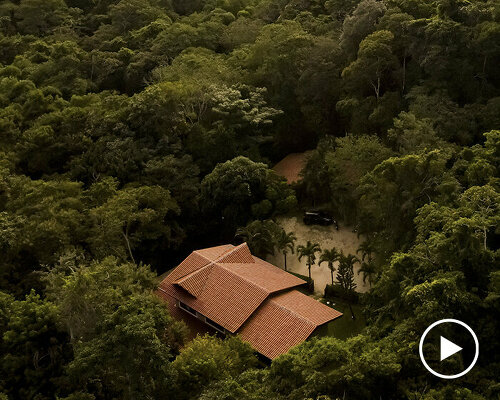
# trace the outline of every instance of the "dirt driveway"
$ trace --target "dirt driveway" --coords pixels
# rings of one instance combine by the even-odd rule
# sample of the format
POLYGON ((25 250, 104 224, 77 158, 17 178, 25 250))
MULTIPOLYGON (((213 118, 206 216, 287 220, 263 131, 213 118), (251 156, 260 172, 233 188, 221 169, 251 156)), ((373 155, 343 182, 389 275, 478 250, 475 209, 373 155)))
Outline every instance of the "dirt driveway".
MULTIPOLYGON (((338 250, 343 250, 344 254, 352 254, 356 255, 356 251, 361 241, 350 227, 343 226, 339 224, 338 232, 333 225, 328 227, 314 225, 310 226, 303 224, 301 216, 287 216, 278 218, 278 223, 284 228, 286 232, 294 232, 297 238, 296 245, 305 244, 308 240, 319 243, 322 249, 330 249, 334 246, 338 250)), ((311 269, 311 275, 315 282, 315 293, 323 295, 326 284, 331 283, 331 274, 326 263, 322 263, 322 266, 314 265, 311 269)), ((307 267, 305 257, 299 262, 296 253, 287 255, 287 270, 308 276, 307 267)), ((366 292, 369 288, 368 281, 365 285, 362 278, 363 274, 358 274, 359 264, 356 264, 354 268, 357 291, 362 292, 366 292)), ((267 261, 284 269, 284 262, 283 255, 277 253, 273 256, 268 256, 267 261)), ((319 252, 316 257, 319 259, 319 252)), ((335 263, 337 268, 339 263, 335 263)))

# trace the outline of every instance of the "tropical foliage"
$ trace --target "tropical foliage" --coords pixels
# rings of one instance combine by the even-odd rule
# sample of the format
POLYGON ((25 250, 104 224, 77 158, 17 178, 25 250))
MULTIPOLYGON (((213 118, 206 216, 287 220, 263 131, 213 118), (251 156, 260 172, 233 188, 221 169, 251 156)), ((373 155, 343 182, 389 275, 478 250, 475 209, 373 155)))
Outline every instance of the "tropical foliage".
MULTIPOLYGON (((497 0, 100 0, 2 0, 0 12, 0 400, 223 399, 264 400, 275 399, 494 399, 499 397, 500 355, 500 239, 500 13, 497 0), (312 204, 328 207, 367 243, 359 252, 361 272, 373 288, 362 297, 368 327, 360 334, 346 340, 330 337, 309 340, 265 366, 258 364, 249 346, 236 339, 198 338, 188 343, 187 327, 175 321, 153 293, 159 275, 174 266, 194 249, 235 241, 235 231, 262 257, 277 250, 286 258, 295 249, 311 270, 321 252, 314 241, 295 247, 293 235, 276 225, 280 215, 312 204), (440 318, 459 318, 474 328, 481 344, 481 356, 473 371, 460 381, 434 381, 418 361, 418 341, 426 326, 440 318), (290 187, 270 167, 288 153, 311 150, 300 183, 290 187)), ((353 290, 355 255, 340 257, 337 266, 332 254, 323 257, 345 289, 353 290)))

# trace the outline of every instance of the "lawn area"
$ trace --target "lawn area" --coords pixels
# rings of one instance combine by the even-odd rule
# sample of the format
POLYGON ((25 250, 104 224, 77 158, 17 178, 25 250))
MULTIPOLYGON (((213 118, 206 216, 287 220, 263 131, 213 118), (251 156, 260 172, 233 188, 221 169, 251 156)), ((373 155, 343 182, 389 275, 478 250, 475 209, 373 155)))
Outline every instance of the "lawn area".
MULTIPOLYGON (((366 325, 365 319, 362 313, 362 306, 355 304, 351 306, 355 316, 353 320, 349 306, 344 300, 332 299, 334 300, 329 300, 332 307, 343 313, 343 316, 329 323, 326 327, 326 329, 322 329, 320 334, 324 336, 332 336, 341 339, 346 339, 361 332, 366 325)), ((322 298, 322 302, 326 302, 326 300, 322 298)))

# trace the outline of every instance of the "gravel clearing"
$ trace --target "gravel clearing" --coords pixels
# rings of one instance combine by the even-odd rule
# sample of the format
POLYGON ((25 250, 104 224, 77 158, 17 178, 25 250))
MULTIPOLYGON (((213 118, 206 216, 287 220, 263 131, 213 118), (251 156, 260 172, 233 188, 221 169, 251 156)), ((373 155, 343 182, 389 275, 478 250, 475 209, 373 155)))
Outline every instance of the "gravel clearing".
MULTIPOLYGON (((319 243, 322 249, 330 249, 333 247, 343 251, 345 255, 350 253, 359 256, 356 251, 363 238, 357 238, 357 233, 352 232, 352 228, 339 224, 339 230, 337 231, 334 225, 326 227, 314 225, 308 226, 302 223, 302 216, 288 216, 278 218, 277 222, 281 225, 286 232, 294 232, 297 238, 295 246, 305 244, 308 240, 319 243)), ((319 295, 324 293, 325 285, 331 283, 331 274, 326 263, 322 263, 320 267, 316 264, 311 267, 311 275, 315 282, 315 293, 319 295)), ((308 276, 307 267, 305 257, 299 262, 296 254, 287 254, 287 270, 297 273, 308 276)), ((356 264, 354 268, 355 276, 355 281, 357 285, 356 291, 361 292, 365 292, 369 290, 369 283, 363 284, 363 274, 358 274, 359 264, 356 264)), ((277 252, 274 256, 268 256, 267 261, 284 269, 284 258, 282 254, 277 252)), ((317 253, 317 261, 319 258, 320 253, 317 253)), ((339 263, 335 263, 337 268, 339 263)))

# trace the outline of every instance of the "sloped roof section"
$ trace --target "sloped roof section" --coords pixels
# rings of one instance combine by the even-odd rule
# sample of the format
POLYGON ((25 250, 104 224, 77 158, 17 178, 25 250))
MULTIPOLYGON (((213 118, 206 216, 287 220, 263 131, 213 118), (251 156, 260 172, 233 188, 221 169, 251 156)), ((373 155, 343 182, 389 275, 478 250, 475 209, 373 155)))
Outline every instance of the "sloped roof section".
POLYGON ((319 326, 336 318, 342 315, 340 312, 317 301, 310 297, 296 290, 292 290, 275 295, 269 300, 275 303, 279 306, 290 311, 304 320, 306 320, 315 325, 319 326))
POLYGON ((309 337, 318 326, 340 317, 341 313, 295 290, 291 290, 274 296, 265 301, 243 326, 238 332, 244 340, 250 342, 255 349, 268 358, 273 359, 286 352, 292 347, 300 343, 309 337))
POLYGON ((221 258, 217 260, 220 263, 254 263, 255 261, 246 243, 243 243, 225 254, 221 258))
POLYGON ((205 286, 206 281, 210 274, 214 264, 211 263, 195 271, 190 274, 179 279, 174 282, 186 290, 192 295, 196 297, 200 296, 205 286))
POLYGON ((247 264, 235 263, 228 266, 223 266, 239 276, 243 278, 252 284, 262 288, 270 294, 275 292, 305 284, 305 281, 291 274, 280 269, 275 266, 255 257, 255 261, 252 265, 247 264))
POLYGON ((175 298, 186 304, 205 316, 211 319, 229 331, 233 333, 241 326, 267 297, 270 294, 265 290, 255 285, 253 285, 244 279, 217 264, 213 264, 201 292, 196 289, 191 291, 186 290, 179 285, 172 282, 168 282, 169 276, 161 283, 159 289, 170 296, 175 298))
POLYGON ((228 245, 224 245, 203 249, 197 250, 194 252, 210 260, 211 261, 215 261, 221 257, 226 253, 234 249, 234 245, 226 244, 228 245))
POLYGON ((272 301, 266 301, 252 317, 247 321, 239 332, 243 340, 247 341, 260 353, 271 359, 273 359, 282 354, 287 352, 290 348, 300 343, 309 337, 316 328, 316 325, 306 320, 304 320, 272 301))
POLYGON ((204 315, 221 325, 226 329, 233 333, 242 325, 266 298, 268 296, 268 292, 254 285, 249 284, 242 278, 226 269, 216 265, 213 269, 206 283, 204 291, 198 298, 197 304, 191 306, 204 315))
POLYGON ((168 279, 168 282, 173 282, 198 270, 203 267, 207 265, 211 262, 208 258, 204 257, 197 252, 192 252, 183 262, 168 275, 165 279, 168 279))

